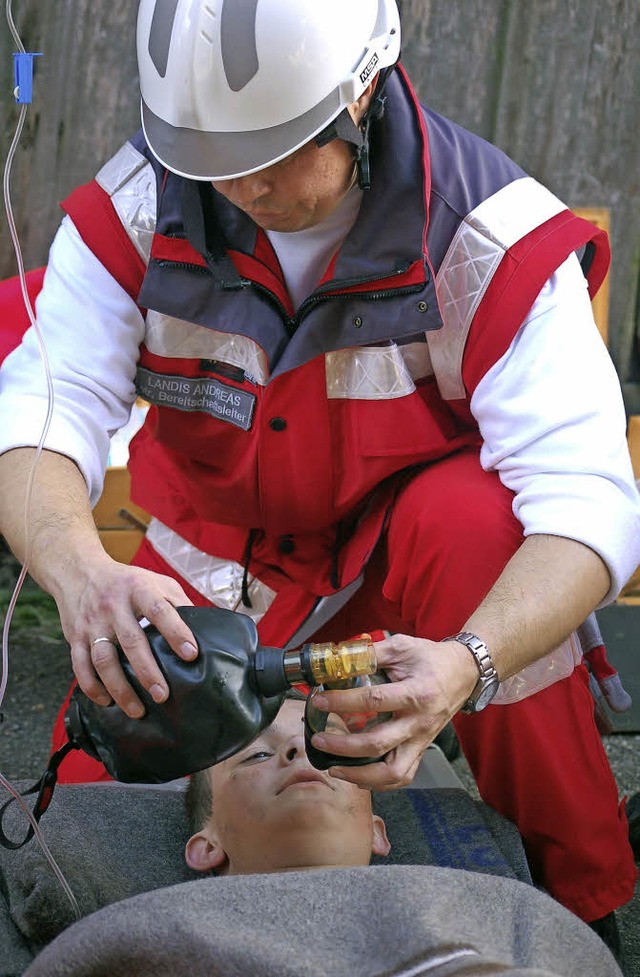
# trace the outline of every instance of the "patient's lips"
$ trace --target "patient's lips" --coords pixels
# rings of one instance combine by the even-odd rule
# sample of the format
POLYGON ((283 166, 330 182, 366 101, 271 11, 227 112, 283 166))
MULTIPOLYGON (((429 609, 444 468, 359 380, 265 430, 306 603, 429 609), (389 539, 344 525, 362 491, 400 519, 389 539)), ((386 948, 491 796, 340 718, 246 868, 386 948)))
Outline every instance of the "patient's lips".
POLYGON ((310 767, 305 767, 289 774, 280 788, 276 793, 279 794, 291 787, 296 786, 311 786, 315 785, 327 787, 333 791, 334 787, 330 782, 321 772, 310 767))

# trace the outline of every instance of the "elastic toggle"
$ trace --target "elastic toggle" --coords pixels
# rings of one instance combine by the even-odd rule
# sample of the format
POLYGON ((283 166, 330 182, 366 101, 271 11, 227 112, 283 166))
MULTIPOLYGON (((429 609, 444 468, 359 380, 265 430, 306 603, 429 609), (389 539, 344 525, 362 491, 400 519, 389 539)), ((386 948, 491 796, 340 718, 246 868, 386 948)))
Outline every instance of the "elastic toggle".
MULTIPOLYGON (((53 754, 49 761, 49 765, 39 781, 21 795, 25 797, 33 793, 38 792, 32 815, 37 824, 50 805, 57 780, 59 765, 70 750, 78 748, 68 741, 64 746, 53 754)), ((17 842, 10 839, 6 834, 2 826, 7 809, 17 798, 11 797, 0 810, 0 843, 5 848, 11 850, 17 850, 24 846, 32 837, 34 833, 34 828, 31 822, 23 840, 17 842)))

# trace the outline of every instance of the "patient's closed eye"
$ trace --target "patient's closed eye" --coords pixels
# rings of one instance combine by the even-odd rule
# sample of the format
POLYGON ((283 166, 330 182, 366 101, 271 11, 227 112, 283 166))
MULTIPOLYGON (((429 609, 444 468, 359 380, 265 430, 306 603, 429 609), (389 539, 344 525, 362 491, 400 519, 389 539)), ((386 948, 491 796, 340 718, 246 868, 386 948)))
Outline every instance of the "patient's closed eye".
POLYGON ((252 753, 241 760, 241 764, 247 764, 253 762, 259 762, 274 755, 271 751, 264 750, 260 750, 252 753))

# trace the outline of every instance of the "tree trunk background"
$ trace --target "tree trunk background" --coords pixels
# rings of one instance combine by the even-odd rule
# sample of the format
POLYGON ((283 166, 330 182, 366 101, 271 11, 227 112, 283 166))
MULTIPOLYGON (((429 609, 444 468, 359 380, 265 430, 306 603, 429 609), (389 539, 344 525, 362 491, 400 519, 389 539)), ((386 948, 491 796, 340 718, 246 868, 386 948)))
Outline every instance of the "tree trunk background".
MULTIPOLYGON (((640 2, 631 0, 400 0, 403 29, 403 61, 423 101, 494 143, 571 206, 609 207, 613 255, 608 346, 623 384, 628 410, 640 414, 640 363, 637 355, 640 311, 640 2)), ((57 204, 73 187, 92 178, 99 167, 139 125, 134 31, 137 5, 131 0, 23 0, 13 4, 16 26, 27 51, 45 52, 36 62, 34 94, 12 168, 11 198, 27 268, 46 262, 48 247, 61 215, 57 204)), ((5 80, 0 87, 1 159, 5 162, 18 113, 13 97, 12 53, 16 48, 6 23, 0 21, 0 60, 5 80)), ((16 264, 4 216, 1 223, 0 278, 15 274, 16 264)))

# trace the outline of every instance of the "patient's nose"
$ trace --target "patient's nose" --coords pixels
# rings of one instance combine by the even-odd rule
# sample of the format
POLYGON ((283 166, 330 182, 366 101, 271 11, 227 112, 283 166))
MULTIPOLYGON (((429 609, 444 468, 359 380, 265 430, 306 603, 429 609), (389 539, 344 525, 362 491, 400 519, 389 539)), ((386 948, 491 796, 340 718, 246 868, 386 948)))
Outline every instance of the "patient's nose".
POLYGON ((302 729, 289 737, 284 749, 284 755, 287 763, 304 761, 308 762, 304 745, 304 735, 302 729))

